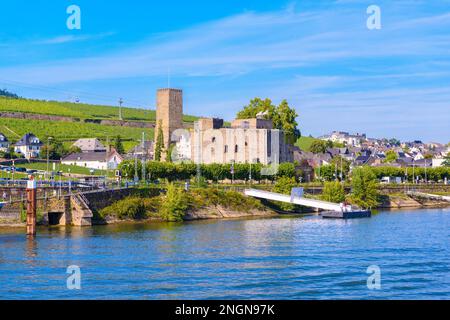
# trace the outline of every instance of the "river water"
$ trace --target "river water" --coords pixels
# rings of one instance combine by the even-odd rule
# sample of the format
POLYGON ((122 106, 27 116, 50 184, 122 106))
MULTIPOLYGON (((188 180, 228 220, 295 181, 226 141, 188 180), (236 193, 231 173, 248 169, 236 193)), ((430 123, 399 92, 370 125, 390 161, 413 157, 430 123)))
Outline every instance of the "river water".
POLYGON ((22 229, 0 229, 0 299, 7 299, 386 299, 450 299, 450 209, 383 211, 369 219, 347 220, 324 220, 319 217, 288 217, 264 219, 207 221, 183 223, 126 224, 88 228, 39 228, 36 240, 27 240, 22 229), (71 265, 80 266, 81 290, 67 289, 67 267, 71 265), (368 289, 368 266, 378 266, 380 271, 380 289, 368 289))

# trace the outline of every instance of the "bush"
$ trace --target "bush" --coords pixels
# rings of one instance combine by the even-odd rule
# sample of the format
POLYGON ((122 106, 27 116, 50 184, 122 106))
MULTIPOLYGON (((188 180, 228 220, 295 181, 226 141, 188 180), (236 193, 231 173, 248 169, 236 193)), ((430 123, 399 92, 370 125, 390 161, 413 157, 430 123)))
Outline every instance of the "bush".
POLYGON ((119 219, 141 219, 146 218, 146 208, 141 198, 125 198, 125 199, 118 201, 107 207, 99 211, 100 217, 103 218, 110 216, 116 217, 119 219))
POLYGON ((191 202, 188 194, 180 188, 177 187, 170 183, 168 186, 166 195, 162 198, 161 216, 164 220, 169 221, 182 221, 184 216, 189 208, 191 202))
POLYGON ((342 203, 345 199, 345 190, 343 184, 339 182, 334 181, 336 182, 325 182, 323 190, 321 197, 322 200, 332 202, 338 203, 342 203))
MULTIPOLYGON (((273 189, 274 192, 279 193, 290 195, 293 188, 298 186, 298 184, 295 178, 296 177, 283 177, 278 179, 273 189)), ((289 203, 281 202, 275 202, 280 209, 284 211, 294 211, 297 207, 297 206, 289 203)))
POLYGON ((375 175, 369 167, 360 167, 353 170, 352 175, 352 193, 350 198, 351 202, 363 208, 367 208, 376 207, 378 204, 378 199, 379 197, 377 180, 375 175))

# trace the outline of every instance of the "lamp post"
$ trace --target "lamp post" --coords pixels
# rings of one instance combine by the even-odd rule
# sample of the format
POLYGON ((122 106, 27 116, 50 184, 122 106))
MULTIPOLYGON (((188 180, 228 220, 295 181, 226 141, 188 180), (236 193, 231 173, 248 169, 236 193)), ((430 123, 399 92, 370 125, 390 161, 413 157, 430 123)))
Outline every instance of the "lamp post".
POLYGON ((48 137, 47 140, 48 141, 47 144, 47 161, 46 176, 45 174, 46 180, 48 179, 49 167, 49 156, 50 142, 52 139, 52 137, 48 137))

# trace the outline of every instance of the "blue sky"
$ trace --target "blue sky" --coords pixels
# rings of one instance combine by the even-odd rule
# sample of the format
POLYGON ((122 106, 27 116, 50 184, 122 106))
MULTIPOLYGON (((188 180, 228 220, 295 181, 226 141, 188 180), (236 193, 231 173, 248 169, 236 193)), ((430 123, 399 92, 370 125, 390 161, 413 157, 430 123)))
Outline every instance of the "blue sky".
POLYGON ((450 0, 422 1, 357 1, 353 0, 295 1, 238 0, 218 1, 126 1, 50 0, 32 1, 15 0, 0 4, 0 87, 9 89, 25 97, 64 100, 79 99, 84 102, 116 105, 120 96, 127 106, 154 107, 156 89, 167 86, 170 73, 170 86, 184 89, 185 113, 232 119, 237 111, 253 97, 268 97, 278 104, 284 98, 297 109, 302 134, 316 136, 335 130, 365 133, 371 137, 396 137, 404 140, 419 139, 443 142, 450 142, 450 0), (379 31, 366 29, 367 7, 374 3, 381 8, 382 27, 379 31), (68 30, 66 8, 73 3, 81 8, 81 30, 68 30))

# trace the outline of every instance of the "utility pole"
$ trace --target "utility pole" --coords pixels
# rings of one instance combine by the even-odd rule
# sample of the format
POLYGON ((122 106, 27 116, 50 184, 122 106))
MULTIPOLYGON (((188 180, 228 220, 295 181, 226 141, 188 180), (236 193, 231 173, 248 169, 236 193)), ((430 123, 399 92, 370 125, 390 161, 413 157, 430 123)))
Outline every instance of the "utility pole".
POLYGON ((119 119, 122 120, 123 120, 122 113, 122 109, 123 99, 121 98, 119 98, 119 119))
POLYGON ((146 164, 145 166, 146 159, 145 142, 145 132, 142 132, 142 178, 145 185, 146 179, 146 164))
POLYGON ((138 167, 137 156, 136 152, 134 152, 135 168, 135 174, 134 179, 135 183, 138 182, 139 178, 138 177, 138 167))
POLYGON ((48 137, 47 142, 48 140, 47 147, 47 166, 46 175, 46 179, 48 179, 49 167, 49 152, 50 144, 50 140, 52 140, 52 137, 48 137))
POLYGON ((424 169, 425 171, 425 183, 427 183, 427 159, 426 158, 424 159, 425 165, 424 169))

